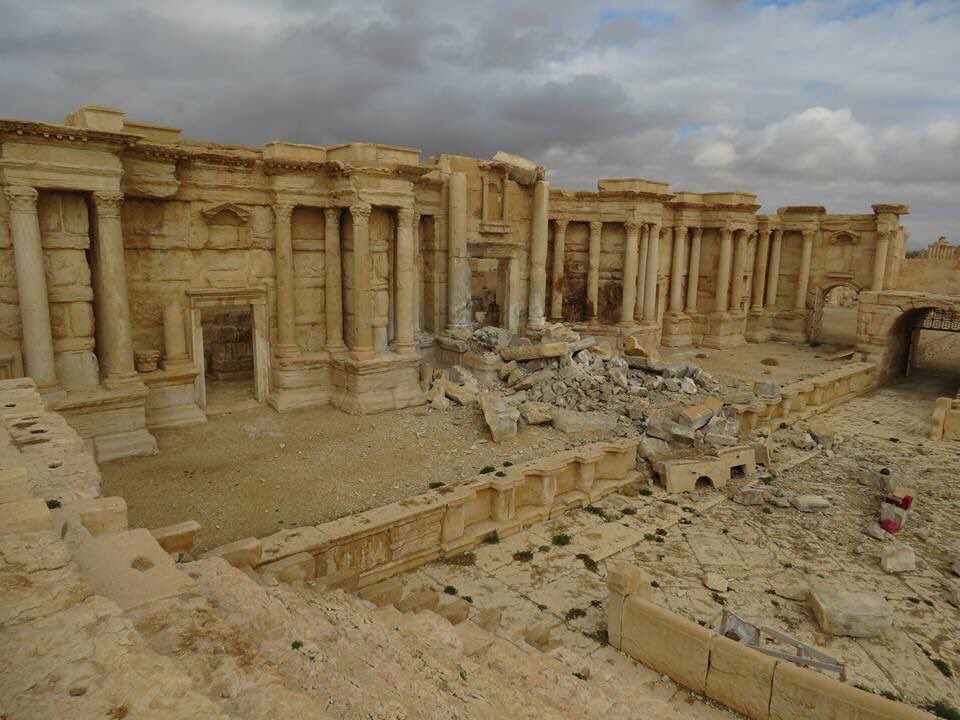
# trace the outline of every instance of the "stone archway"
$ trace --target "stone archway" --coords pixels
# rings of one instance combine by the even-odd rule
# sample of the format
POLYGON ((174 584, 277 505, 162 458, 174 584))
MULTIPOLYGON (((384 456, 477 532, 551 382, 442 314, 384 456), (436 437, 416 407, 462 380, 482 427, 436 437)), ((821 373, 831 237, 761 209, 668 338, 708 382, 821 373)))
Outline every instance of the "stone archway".
POLYGON ((852 346, 856 343, 857 321, 856 300, 852 308, 845 308, 838 310, 831 310, 832 305, 829 301, 831 295, 843 290, 851 293, 858 299, 862 288, 849 280, 834 280, 814 289, 813 309, 808 316, 808 329, 807 336, 811 343, 824 342, 834 344, 852 346), (825 314, 829 316, 825 319, 832 325, 843 326, 836 328, 837 332, 824 332, 825 314))

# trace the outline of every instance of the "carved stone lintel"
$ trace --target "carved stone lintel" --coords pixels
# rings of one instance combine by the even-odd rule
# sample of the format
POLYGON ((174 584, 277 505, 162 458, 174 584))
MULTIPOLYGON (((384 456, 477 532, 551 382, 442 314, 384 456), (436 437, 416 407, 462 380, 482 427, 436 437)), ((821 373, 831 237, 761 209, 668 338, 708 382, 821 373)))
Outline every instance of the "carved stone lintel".
POLYGON ((97 215, 100 217, 119 217, 121 205, 124 199, 123 193, 103 192, 93 192, 93 200, 97 215))
POLYGON ((16 185, 9 185, 4 187, 4 193, 7 198, 12 211, 20 213, 37 213, 37 207, 38 191, 32 187, 16 185))

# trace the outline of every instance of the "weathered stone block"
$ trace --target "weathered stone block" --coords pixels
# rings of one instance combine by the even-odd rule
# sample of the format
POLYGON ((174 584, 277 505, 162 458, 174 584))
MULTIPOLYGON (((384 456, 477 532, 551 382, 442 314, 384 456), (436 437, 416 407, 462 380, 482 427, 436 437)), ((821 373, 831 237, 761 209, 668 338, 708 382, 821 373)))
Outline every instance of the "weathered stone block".
POLYGON ((857 637, 877 637, 892 627, 893 609, 880 594, 832 590, 814 590, 810 596, 810 605, 822 630, 833 635, 857 637))

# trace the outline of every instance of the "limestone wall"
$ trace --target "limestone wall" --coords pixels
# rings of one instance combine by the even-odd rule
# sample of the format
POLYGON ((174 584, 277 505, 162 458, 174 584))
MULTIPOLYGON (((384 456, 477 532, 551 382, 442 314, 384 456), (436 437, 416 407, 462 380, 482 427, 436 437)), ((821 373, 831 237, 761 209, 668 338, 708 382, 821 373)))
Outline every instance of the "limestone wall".
POLYGON ((895 289, 912 290, 928 289, 940 293, 954 295, 960 295, 960 256, 953 258, 916 258, 904 259, 895 289))

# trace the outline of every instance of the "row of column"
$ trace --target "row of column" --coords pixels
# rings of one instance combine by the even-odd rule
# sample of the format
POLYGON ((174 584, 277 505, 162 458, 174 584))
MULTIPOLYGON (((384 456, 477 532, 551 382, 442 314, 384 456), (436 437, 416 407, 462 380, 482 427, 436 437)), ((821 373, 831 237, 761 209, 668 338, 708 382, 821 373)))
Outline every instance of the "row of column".
MULTIPOLYGON (((351 356, 357 360, 374 357, 373 301, 371 291, 370 219, 373 207, 368 203, 358 202, 349 207, 353 234, 353 302, 354 314, 350 337, 345 340, 343 333, 342 270, 340 222, 342 207, 324 208, 325 224, 325 299, 326 349, 332 353, 341 353, 349 347, 351 356)), ((274 353, 282 359, 300 355, 296 334, 296 309, 291 217, 295 204, 279 202, 273 206, 275 217, 278 330, 278 342, 274 353)), ((411 354, 416 353, 415 332, 415 226, 417 216, 411 208, 402 207, 397 210, 396 259, 395 345, 398 353, 411 354)))
MULTIPOLYGON (((105 385, 112 387, 138 380, 135 369, 120 211, 123 195, 119 193, 95 192, 92 196, 95 220, 91 269, 93 282, 97 338, 97 353, 105 385)), ((6 186, 4 190, 9 206, 11 231, 14 250, 22 328, 25 373, 35 380, 42 394, 52 396, 62 392, 57 378, 39 219, 37 207, 38 191, 30 186, 6 186)))

